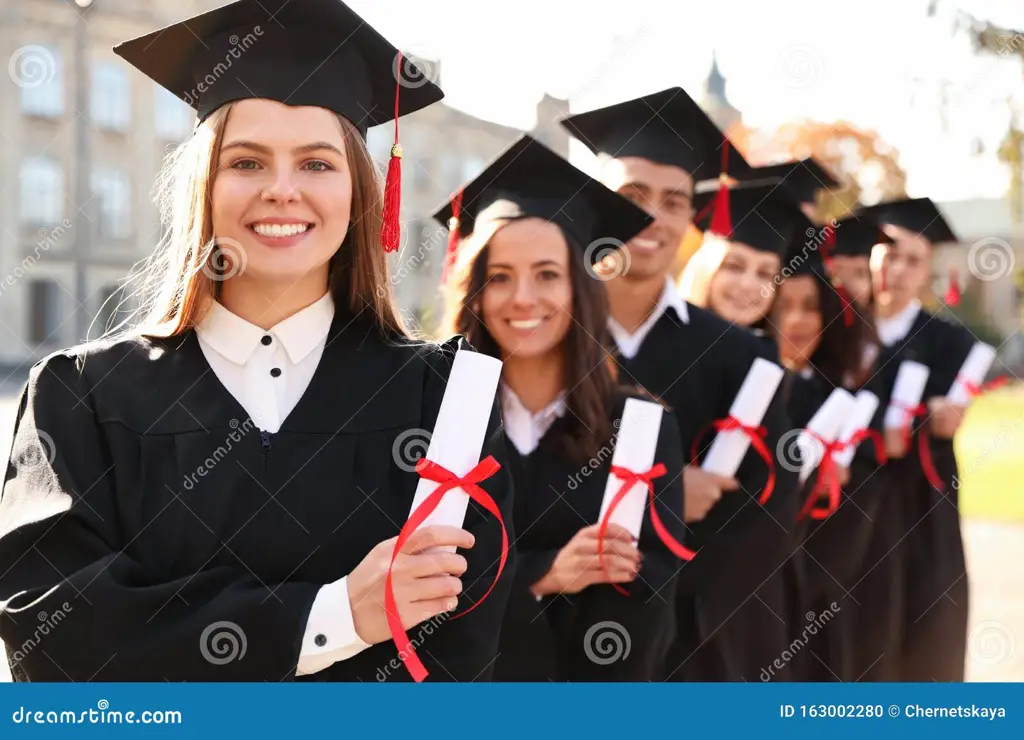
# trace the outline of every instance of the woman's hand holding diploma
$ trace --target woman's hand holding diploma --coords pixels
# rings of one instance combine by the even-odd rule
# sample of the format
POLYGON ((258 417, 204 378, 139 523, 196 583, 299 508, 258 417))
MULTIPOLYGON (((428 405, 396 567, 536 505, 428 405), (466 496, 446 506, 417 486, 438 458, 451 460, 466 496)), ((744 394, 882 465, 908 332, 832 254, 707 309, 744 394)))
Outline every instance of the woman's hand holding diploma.
MULTIPOLYGON (((457 527, 438 525, 424 527, 413 533, 395 559, 392 574, 393 589, 403 627, 407 630, 442 613, 455 611, 462 588, 461 576, 467 570, 467 561, 462 555, 435 549, 446 547, 469 549, 473 547, 475 539, 471 533, 457 527)), ((385 584, 397 537, 378 543, 350 574, 347 581, 354 626, 359 637, 371 645, 391 639, 385 608, 385 584)))

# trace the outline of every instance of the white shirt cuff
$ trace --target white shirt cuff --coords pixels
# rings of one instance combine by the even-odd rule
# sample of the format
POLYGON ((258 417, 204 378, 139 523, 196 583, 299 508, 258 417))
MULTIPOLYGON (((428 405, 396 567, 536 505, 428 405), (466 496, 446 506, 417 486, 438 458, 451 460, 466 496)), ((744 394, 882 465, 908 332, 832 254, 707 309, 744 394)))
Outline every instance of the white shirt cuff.
POLYGON ((303 639, 296 674, 300 676, 319 672, 339 661, 346 660, 371 646, 359 637, 355 630, 346 577, 322 587, 314 600, 303 639))

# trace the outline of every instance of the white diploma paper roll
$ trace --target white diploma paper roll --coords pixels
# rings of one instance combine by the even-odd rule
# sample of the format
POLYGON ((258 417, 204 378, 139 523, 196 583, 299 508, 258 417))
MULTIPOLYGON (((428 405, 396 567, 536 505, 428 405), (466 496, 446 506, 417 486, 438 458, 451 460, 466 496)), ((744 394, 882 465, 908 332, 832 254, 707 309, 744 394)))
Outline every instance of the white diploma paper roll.
POLYGON ((968 405, 972 399, 972 394, 967 384, 980 386, 996 357, 996 351, 993 347, 981 342, 974 344, 949 391, 947 397, 950 403, 962 406, 968 405))
POLYGON ((809 421, 805 430, 797 437, 797 444, 802 453, 799 480, 801 484, 806 481, 815 468, 821 463, 824 453, 822 442, 815 438, 810 432, 828 443, 835 441, 839 434, 843 423, 852 413, 856 405, 855 397, 844 389, 836 388, 809 421))
MULTIPOLYGON (((479 353, 459 350, 456 354, 437 418, 425 457, 462 477, 479 463, 502 367, 501 360, 479 353)), ((462 527, 470 498, 461 488, 449 490, 438 506, 417 529, 425 526, 440 525, 462 527)), ((438 483, 420 477, 409 515, 438 487, 438 483)), ((447 551, 454 552, 455 547, 446 547, 447 551)))
MULTIPOLYGON (((869 427, 880 401, 876 394, 866 390, 861 390, 856 396, 856 405, 852 413, 841 429, 838 438, 844 442, 850 440, 863 429, 869 427)), ((850 444, 835 455, 835 460, 838 465, 849 468, 852 463, 857 448, 850 444)))
MULTIPOLYGON (((653 466, 663 413, 662 407, 656 403, 635 399, 627 399, 618 431, 615 449, 611 461, 611 465, 623 467, 638 473, 646 472, 653 466)), ((623 527, 639 538, 649 491, 643 484, 637 481, 614 509, 609 521, 623 527)), ((609 473, 598 522, 602 521, 615 495, 623 484, 623 480, 609 473)))
MULTIPOLYGON (((775 393, 784 375, 784 370, 779 366, 762 358, 757 358, 752 365, 730 409, 730 414, 746 426, 755 427, 760 425, 775 393)), ((742 430, 732 430, 719 433, 715 438, 701 467, 706 471, 729 477, 734 476, 739 468, 750 445, 750 438, 742 430)))
POLYGON ((908 419, 905 409, 915 407, 920 404, 930 372, 927 366, 910 360, 901 363, 896 378, 892 396, 884 418, 884 426, 888 429, 896 429, 903 428, 908 424, 908 419))

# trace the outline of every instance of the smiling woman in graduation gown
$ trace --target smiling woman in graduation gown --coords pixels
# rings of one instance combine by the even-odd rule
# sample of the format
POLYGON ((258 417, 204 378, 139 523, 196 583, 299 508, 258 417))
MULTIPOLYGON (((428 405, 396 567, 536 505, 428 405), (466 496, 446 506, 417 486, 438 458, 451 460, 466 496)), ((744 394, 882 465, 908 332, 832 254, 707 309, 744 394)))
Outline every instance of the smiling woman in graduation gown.
MULTIPOLYGON (((864 510, 866 492, 859 489, 863 479, 854 480, 847 470, 834 469, 835 485, 842 483, 837 501, 830 498, 823 465, 811 472, 801 492, 805 499, 798 518, 797 543, 801 557, 793 559, 799 566, 799 597, 791 614, 791 634, 803 651, 798 659, 800 679, 812 681, 854 680, 855 604, 847 595, 855 575, 859 573, 872 531, 874 507, 864 510)), ((800 244, 785 259, 785 277, 778 285, 768 323, 780 349, 780 361, 789 370, 783 392, 793 429, 804 429, 837 387, 853 392, 864 380, 863 350, 870 328, 854 307, 844 304, 818 251, 806 254, 800 244)), ((801 462, 792 444, 782 451, 792 465, 801 462)))
POLYGON ((637 543, 627 529, 610 524, 599 546, 599 517, 627 398, 649 398, 616 383, 606 347, 606 297, 592 265, 604 253, 584 247, 598 239, 625 241, 650 223, 643 211, 582 173, 530 137, 522 137, 436 215, 444 223, 456 209, 460 220, 449 225, 462 240, 449 286, 449 321, 482 350, 503 359, 502 405, 510 468, 517 492, 515 519, 519 564, 502 630, 494 679, 514 681, 641 681, 658 679, 665 651, 674 633, 674 580, 680 564, 650 523, 655 516, 676 543, 683 538, 680 442, 674 416, 662 411, 655 460, 666 469, 654 480, 655 510, 648 509, 637 543))
MULTIPOLYGON (((418 477, 399 451, 409 433, 426 435, 433 427, 460 339, 436 345, 408 340, 390 304, 381 238, 381 196, 364 143, 365 125, 387 122, 394 112, 393 47, 341 3, 286 3, 238 2, 119 47, 119 54, 183 97, 208 54, 223 54, 229 39, 262 25, 264 35, 198 103, 200 126, 178 154, 169 183, 171 237, 151 274, 158 288, 136 331, 54 354, 34 367, 20 405, 13 448, 0 503, 0 630, 17 680, 154 681, 409 680, 412 674, 396 649, 385 614, 384 581, 400 530, 408 517, 418 477), (38 640, 37 613, 62 614, 60 624, 38 640)), ((501 563, 502 533, 494 516, 473 504, 460 528, 429 527, 415 533, 394 561, 394 591, 398 614, 431 680, 485 681, 489 676, 511 573, 481 602, 501 563), (422 555, 432 545, 456 546, 459 552, 422 555)), ((483 483, 511 530, 512 497, 504 468, 483 483)), ((403 91, 400 115, 439 100, 441 90, 425 82, 403 91)), ((494 405, 482 454, 505 462, 498 410, 494 405)))

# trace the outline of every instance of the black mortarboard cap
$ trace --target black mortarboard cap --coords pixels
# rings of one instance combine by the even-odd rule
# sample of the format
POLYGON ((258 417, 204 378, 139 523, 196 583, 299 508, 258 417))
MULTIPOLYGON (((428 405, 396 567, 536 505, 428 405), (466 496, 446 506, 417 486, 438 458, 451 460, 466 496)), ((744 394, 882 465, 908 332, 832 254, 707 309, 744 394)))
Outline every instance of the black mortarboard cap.
MULTIPOLYGON (((483 221, 532 217, 542 218, 557 224, 582 248, 586 249, 597 240, 625 243, 653 222, 644 210, 589 176, 528 135, 524 135, 496 159, 477 177, 466 185, 433 215, 461 238, 469 237, 483 221), (457 223, 450 221, 456 211, 458 215, 457 223)), ((595 261, 608 254, 606 249, 588 249, 589 257, 595 261)))
POLYGON ((917 198, 915 199, 905 199, 878 204, 864 209, 862 215, 880 224, 888 224, 898 226, 922 235, 932 243, 954 242, 958 239, 931 198, 917 198))
POLYGON ((799 204, 815 202, 818 190, 837 187, 839 184, 825 168, 812 158, 753 168, 746 172, 737 173, 733 178, 741 182, 777 179, 787 194, 799 204))
POLYGON ((859 214, 836 221, 830 254, 836 256, 851 256, 870 257, 872 249, 876 244, 882 243, 887 244, 893 241, 882 229, 876 221, 859 214))
POLYGON ((681 87, 675 87, 599 109, 570 116, 561 124, 596 154, 605 154, 615 157, 640 157, 661 164, 677 166, 689 173, 696 180, 715 178, 722 173, 724 154, 726 171, 731 175, 749 169, 749 165, 735 147, 726 144, 726 137, 694 100, 681 87))
POLYGON ((813 236, 816 232, 812 224, 793 201, 782 192, 777 181, 759 181, 729 186, 727 203, 728 215, 717 212, 722 201, 719 190, 699 190, 694 197, 694 207, 700 214, 694 225, 729 240, 743 243, 761 251, 773 252, 782 257, 794 241, 802 241, 805 235, 813 236))
POLYGON ((316 106, 335 111, 353 123, 364 136, 368 127, 392 121, 396 113, 396 88, 400 86, 397 107, 399 117, 441 100, 444 93, 412 63, 401 57, 397 49, 340 0, 240 0, 115 46, 114 52, 197 110, 200 121, 225 103, 248 98, 264 98, 298 106, 316 106))

